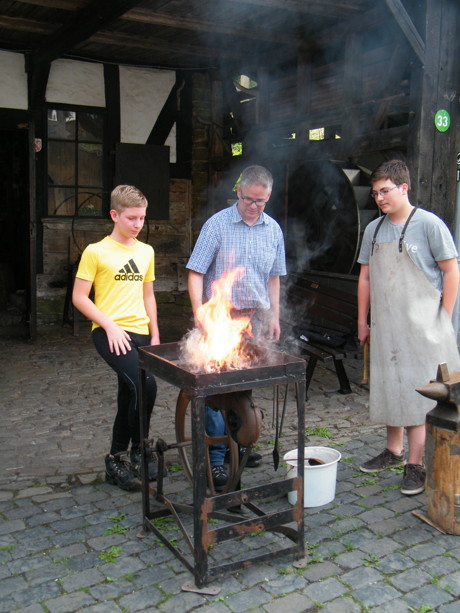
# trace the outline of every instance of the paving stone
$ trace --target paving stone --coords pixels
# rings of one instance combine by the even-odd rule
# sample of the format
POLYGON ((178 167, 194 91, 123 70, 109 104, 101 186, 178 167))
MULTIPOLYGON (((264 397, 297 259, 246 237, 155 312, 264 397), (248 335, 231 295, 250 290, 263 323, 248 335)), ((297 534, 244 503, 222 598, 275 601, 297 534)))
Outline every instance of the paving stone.
POLYGON ((117 580, 106 580, 106 582, 100 582, 97 584, 90 587, 89 592, 96 601, 106 601, 119 599, 122 596, 132 593, 136 589, 132 582, 124 579, 119 579, 117 580))
POLYGON ((66 558, 73 558, 87 552, 86 546, 82 543, 74 543, 76 544, 69 545, 65 547, 58 547, 51 551, 50 552, 50 557, 55 561, 62 560, 66 558))
POLYGON ((48 583, 66 576, 69 571, 63 564, 43 564, 39 567, 24 573, 24 577, 30 586, 35 586, 46 582, 48 583))
POLYGON ((85 613, 121 613, 121 609, 113 602, 106 602, 104 603, 99 603, 93 606, 91 606, 85 609, 85 613))
POLYGON ((450 555, 442 555, 440 556, 435 556, 432 558, 425 560, 418 564, 419 567, 424 570, 431 575, 436 576, 441 576, 453 572, 459 568, 459 561, 454 557, 450 555))
POLYGON ((371 543, 364 543, 360 545, 360 549, 365 552, 375 555, 378 557, 382 557, 399 549, 400 545, 392 539, 385 537, 377 539, 371 543))
MULTIPOLYGON (((105 564, 101 563, 99 570, 106 575, 110 576, 113 579, 117 579, 137 572, 137 571, 145 569, 145 564, 139 558, 128 556, 129 557, 123 555, 113 563, 105 564)), ((152 569, 152 579, 151 583, 154 583, 153 579, 155 575, 155 569, 152 569)))
POLYGON ((260 588, 258 587, 253 587, 228 597, 225 601, 230 610, 235 613, 239 613, 258 606, 262 606, 271 601, 271 596, 260 588))
POLYGON ((19 577, 9 577, 4 579, 0 581, 0 600, 11 594, 23 589, 28 585, 23 578, 18 576, 19 577))
POLYGON ((438 556, 440 554, 444 551, 442 547, 436 543, 426 543, 428 544, 417 545, 407 550, 406 554, 413 559, 419 562, 430 558, 434 556, 438 556))
POLYGON ((266 591, 275 596, 280 596, 287 593, 303 589, 307 583, 305 577, 295 574, 289 574, 285 575, 281 575, 264 583, 263 587, 266 591))
POLYGON ((69 613, 76 612, 85 607, 95 603, 94 599, 88 594, 84 592, 74 592, 74 593, 47 600, 44 603, 50 613, 69 613))
POLYGON ((85 588, 90 587, 105 580, 105 575, 98 569, 93 568, 74 573, 62 579, 61 584, 64 591, 68 593, 85 588))
POLYGON ((27 488, 21 490, 17 492, 15 498, 18 500, 22 498, 31 498, 37 502, 39 502, 39 496, 47 493, 51 493, 54 491, 50 487, 46 486, 41 487, 27 488))
POLYGON ((280 613, 280 611, 285 611, 291 613, 302 613, 316 606, 305 594, 293 593, 278 599, 272 603, 263 605, 263 610, 267 613, 280 613))
POLYGON ((455 573, 449 574, 443 577, 439 582, 440 586, 458 599, 460 600, 460 571, 455 573))
POLYGON ((423 606, 430 606, 436 610, 441 605, 452 601, 454 597, 436 585, 430 584, 432 585, 426 585, 405 595, 409 605, 415 608, 419 608, 423 606))
POLYGON ((390 578, 392 585, 404 593, 412 591, 425 584, 430 581, 430 575, 418 568, 413 568, 390 578))
POLYGON ((37 603, 18 609, 16 609, 15 613, 43 613, 43 607, 38 603, 37 603))
POLYGON ((6 521, 0 523, 0 535, 10 534, 22 531, 26 527, 24 522, 21 518, 16 520, 6 521))
POLYGON ((325 604, 321 608, 321 613, 361 613, 362 609, 360 605, 356 603, 349 597, 344 597, 325 604))
POLYGON ((458 609, 459 605, 458 606, 458 601, 456 601, 448 604, 442 605, 438 607, 437 612, 438 613, 458 613, 458 609))
POLYGON ((366 586, 354 591, 353 594, 353 599, 359 602, 366 607, 370 607, 380 605, 391 601, 400 597, 402 595, 396 589, 388 585, 381 583, 375 583, 372 585, 366 586))
MULTIPOLYGON (((160 590, 154 586, 150 586, 137 590, 130 594, 120 598, 118 604, 123 611, 125 609, 130 612, 143 611, 148 607, 150 607, 159 603, 164 599, 164 596, 160 590)), ((195 597, 195 594, 191 595, 195 597)), ((180 608, 175 610, 181 610, 180 608)))
POLYGON ((303 592, 303 594, 309 597, 314 602, 325 603, 337 598, 349 590, 345 586, 335 578, 329 578, 324 580, 313 583, 307 586, 303 592))
MULTIPOLYGON (((363 555, 361 551, 352 551, 350 552, 343 553, 336 557, 335 562, 340 566, 347 568, 355 568, 362 565, 362 559, 363 555)), ((344 545, 348 545, 347 541, 344 545)))
POLYGON ((377 569, 369 567, 362 567, 353 570, 347 573, 341 575, 340 580, 345 584, 354 590, 361 588, 364 586, 369 585, 375 583, 379 581, 381 577, 380 573, 377 569))
POLYGON ((393 553, 383 557, 380 561, 379 566, 380 570, 385 573, 392 573, 396 572, 403 571, 414 566, 415 565, 415 561, 408 557, 400 553, 393 553))
POLYGON ((342 572, 339 566, 331 562, 324 562, 311 565, 303 572, 304 577, 311 582, 319 581, 329 577, 340 575, 342 572))
POLYGON ((406 601, 402 599, 398 598, 397 599, 393 599, 388 602, 378 606, 369 608, 368 610, 371 613, 408 613, 409 609, 406 601))

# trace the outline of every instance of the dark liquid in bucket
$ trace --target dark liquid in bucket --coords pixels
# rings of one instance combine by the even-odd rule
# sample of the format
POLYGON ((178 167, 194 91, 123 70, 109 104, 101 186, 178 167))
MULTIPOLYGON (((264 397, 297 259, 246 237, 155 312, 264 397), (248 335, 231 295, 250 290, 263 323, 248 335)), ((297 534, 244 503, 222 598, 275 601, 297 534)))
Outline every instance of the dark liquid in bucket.
POLYGON ((311 466, 323 465, 325 462, 319 459, 313 458, 306 458, 305 461, 305 463, 311 466))

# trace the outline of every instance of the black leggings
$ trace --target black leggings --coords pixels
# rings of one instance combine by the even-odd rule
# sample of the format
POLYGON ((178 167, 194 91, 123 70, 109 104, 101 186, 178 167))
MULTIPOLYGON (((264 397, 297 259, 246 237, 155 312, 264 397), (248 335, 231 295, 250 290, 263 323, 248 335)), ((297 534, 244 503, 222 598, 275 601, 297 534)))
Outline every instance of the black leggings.
MULTIPOLYGON (((112 440, 110 452, 112 454, 128 450, 130 441, 132 447, 139 447, 140 443, 139 404, 140 397, 139 388, 138 347, 150 345, 150 336, 128 332, 130 339, 131 351, 117 356, 115 352, 110 352, 106 332, 99 327, 92 331, 92 340, 99 354, 116 373, 118 377, 118 393, 117 400, 118 408, 113 427, 112 440)), ((157 386, 154 376, 147 373, 146 380, 146 408, 148 419, 147 424, 149 424, 157 392, 157 386)))

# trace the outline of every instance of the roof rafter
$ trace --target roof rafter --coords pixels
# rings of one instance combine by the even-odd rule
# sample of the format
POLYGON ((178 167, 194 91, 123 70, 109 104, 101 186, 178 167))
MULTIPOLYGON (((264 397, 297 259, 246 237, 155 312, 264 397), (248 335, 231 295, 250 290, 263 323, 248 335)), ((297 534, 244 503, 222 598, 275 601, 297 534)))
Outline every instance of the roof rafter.
POLYGON ((139 0, 95 0, 72 14, 71 18, 56 31, 49 35, 44 42, 37 47, 29 54, 28 61, 29 83, 29 103, 32 108, 44 100, 51 62, 55 59, 62 56, 70 49, 83 40, 88 38, 106 24, 117 18, 138 3, 139 0))
POLYGON ((390 11, 413 49, 423 64, 425 60, 425 44, 418 31, 400 0, 385 0, 386 3, 390 11))
POLYGON ((226 0, 231 3, 246 4, 264 7, 266 9, 275 9, 291 11, 321 16, 330 16, 332 12, 338 17, 349 17, 358 13, 363 8, 359 6, 359 0, 226 0))

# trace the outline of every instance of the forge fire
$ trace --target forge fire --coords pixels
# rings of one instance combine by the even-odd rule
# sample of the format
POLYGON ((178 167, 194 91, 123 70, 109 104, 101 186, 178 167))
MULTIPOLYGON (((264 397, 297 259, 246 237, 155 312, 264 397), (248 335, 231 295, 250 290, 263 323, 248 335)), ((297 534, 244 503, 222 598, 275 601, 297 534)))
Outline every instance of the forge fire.
POLYGON ((254 357, 247 348, 245 340, 252 336, 250 318, 246 316, 232 317, 232 310, 234 306, 231 300, 233 282, 245 275, 244 267, 236 267, 221 277, 212 284, 212 297, 198 309, 196 316, 198 322, 198 326, 189 331, 180 342, 181 361, 187 365, 191 372, 219 372, 223 370, 241 370, 250 366, 254 357))

